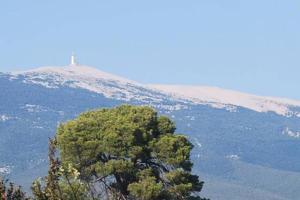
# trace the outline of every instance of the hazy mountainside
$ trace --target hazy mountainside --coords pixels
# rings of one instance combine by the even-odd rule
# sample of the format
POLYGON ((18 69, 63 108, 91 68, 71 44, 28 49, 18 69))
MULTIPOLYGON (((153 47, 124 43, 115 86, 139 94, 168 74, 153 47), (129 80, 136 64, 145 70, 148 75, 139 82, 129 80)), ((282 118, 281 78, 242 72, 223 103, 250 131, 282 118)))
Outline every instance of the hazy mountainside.
POLYGON ((46 170, 47 147, 48 137, 52 137, 58 124, 72 118, 84 111, 101 107, 111 107, 125 103, 143 105, 151 105, 158 109, 160 113, 168 115, 176 121, 178 131, 187 134, 194 143, 193 159, 195 171, 205 178, 205 196, 215 199, 259 199, 297 199, 300 195, 300 101, 256 96, 237 92, 208 87, 170 86, 161 85, 147 86, 94 69, 90 67, 77 65, 64 67, 45 67, 28 71, 5 74, 0 74, 0 173, 14 172, 16 181, 27 186, 36 176, 41 176, 46 170))
POLYGON ((274 112, 277 114, 289 117, 294 116, 300 117, 300 112, 294 108, 300 107, 300 101, 291 100, 289 99, 269 97, 264 97, 248 94, 230 90, 227 90, 215 87, 199 86, 170 85, 151 85, 151 87, 156 88, 161 91, 166 92, 175 97, 181 97, 192 101, 197 104, 203 104, 221 108, 230 105, 243 107, 252 110, 259 112, 274 112))

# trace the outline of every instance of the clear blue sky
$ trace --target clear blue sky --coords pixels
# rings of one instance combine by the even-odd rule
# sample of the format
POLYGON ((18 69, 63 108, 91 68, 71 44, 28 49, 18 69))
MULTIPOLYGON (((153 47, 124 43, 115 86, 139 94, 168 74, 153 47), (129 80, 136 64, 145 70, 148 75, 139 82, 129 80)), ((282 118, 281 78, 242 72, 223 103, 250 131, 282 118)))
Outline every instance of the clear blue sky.
POLYGON ((135 0, 83 0, 79 1, 59 0, 44 1, 36 0, 0 0, 0 71, 9 71, 47 65, 67 65, 72 51, 76 52, 79 62, 144 83, 157 83, 205 85, 217 86, 262 95, 279 96, 300 99, 300 0, 293 0, 183 0, 153 0, 149 1, 135 0))

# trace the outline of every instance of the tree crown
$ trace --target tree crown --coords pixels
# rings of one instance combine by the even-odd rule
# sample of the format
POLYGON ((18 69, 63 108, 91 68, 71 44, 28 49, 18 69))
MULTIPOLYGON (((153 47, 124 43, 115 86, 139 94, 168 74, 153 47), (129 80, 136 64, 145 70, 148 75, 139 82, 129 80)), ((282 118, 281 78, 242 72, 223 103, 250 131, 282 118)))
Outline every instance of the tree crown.
POLYGON ((93 185, 94 188, 104 188, 107 197, 117 195, 123 199, 134 198, 143 200, 168 199, 190 199, 198 198, 196 193, 201 191, 203 183, 199 181, 198 176, 191 174, 192 163, 190 159, 190 153, 193 146, 184 135, 175 134, 175 124, 168 118, 164 116, 159 116, 155 110, 149 107, 124 105, 110 109, 101 109, 84 113, 75 119, 63 124, 58 128, 57 137, 57 145, 60 151, 62 164, 66 165, 71 164, 79 173, 80 180, 93 185))

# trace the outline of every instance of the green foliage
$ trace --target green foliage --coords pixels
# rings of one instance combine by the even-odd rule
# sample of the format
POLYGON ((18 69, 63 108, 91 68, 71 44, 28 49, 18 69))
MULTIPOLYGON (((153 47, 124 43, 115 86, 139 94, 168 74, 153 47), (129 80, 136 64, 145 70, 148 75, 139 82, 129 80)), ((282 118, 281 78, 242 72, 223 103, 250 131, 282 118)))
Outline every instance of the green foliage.
POLYGON ((163 190, 163 185, 161 182, 157 182, 150 169, 146 169, 138 173, 138 182, 135 182, 128 185, 128 189, 130 193, 133 196, 138 199, 145 200, 159 199, 157 198, 160 197, 163 190))
POLYGON ((159 133, 164 134, 168 134, 166 133, 173 134, 175 132, 176 128, 175 124, 167 117, 165 116, 160 116, 157 121, 158 121, 158 129, 159 133))
POLYGON ((153 150, 153 152, 157 158, 158 159, 171 166, 173 166, 177 168, 182 168, 186 170, 191 170, 192 164, 190 160, 190 154, 192 147, 192 145, 185 136, 181 135, 166 134, 161 136, 161 137, 157 139, 152 141, 151 145, 153 150))
POLYGON ((0 200, 29 200, 28 196, 27 198, 25 192, 23 192, 20 186, 15 186, 14 183, 10 182, 7 186, 7 181, 4 181, 0 176, 0 200))
POLYGON ((169 190, 171 194, 178 194, 181 196, 188 196, 191 190, 192 191, 201 191, 203 186, 203 182, 198 182, 198 177, 180 169, 176 169, 178 170, 174 170, 166 174, 166 178, 168 179, 170 185, 169 190))
POLYGON ((49 156, 48 154, 49 162, 49 167, 48 174, 46 177, 35 180, 32 185, 31 189, 34 196, 34 199, 39 200, 88 200, 87 189, 85 184, 81 182, 78 178, 79 174, 78 170, 74 168, 71 164, 62 164, 56 156, 57 152, 56 151, 56 140, 50 140, 49 145, 49 156))
POLYGON ((103 109, 87 112, 82 114, 77 118, 59 126, 57 133, 57 146, 60 151, 62 165, 70 165, 78 171, 78 180, 89 186, 89 195, 91 198, 100 197, 110 199, 139 199, 143 200, 168 199, 189 199, 196 198, 198 193, 202 188, 203 182, 200 182, 197 176, 191 174, 192 164, 190 160, 190 153, 193 147, 186 137, 182 135, 175 134, 175 125, 169 118, 162 116, 158 116, 155 110, 149 107, 141 107, 125 105, 111 109, 103 109))

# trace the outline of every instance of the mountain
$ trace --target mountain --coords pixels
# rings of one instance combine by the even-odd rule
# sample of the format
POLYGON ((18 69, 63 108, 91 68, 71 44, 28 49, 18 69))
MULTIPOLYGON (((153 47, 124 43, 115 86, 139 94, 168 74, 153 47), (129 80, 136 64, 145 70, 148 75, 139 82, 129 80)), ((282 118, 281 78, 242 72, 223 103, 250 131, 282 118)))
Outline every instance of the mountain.
MULTIPOLYGON (((106 98, 118 100, 126 102, 132 102, 148 104, 154 104, 157 106, 169 106, 167 102, 170 102, 184 104, 184 101, 180 100, 176 100, 170 96, 157 90, 127 79, 104 72, 88 66, 70 65, 71 66, 59 67, 43 67, 32 70, 10 73, 12 79, 22 78, 24 83, 40 85, 49 88, 56 89, 62 87, 77 88, 87 90, 87 91, 102 95, 106 98)), ((169 109, 172 109, 171 104, 169 109)))
POLYGON ((263 97, 212 87, 164 85, 144 85, 127 79, 103 72, 91 67, 74 64, 66 67, 44 67, 26 71, 6 73, 0 73, 0 173, 5 174, 17 182, 29 188, 31 181, 36 177, 46 174, 48 137, 53 137, 56 128, 59 124, 75 117, 80 113, 89 110, 104 107, 110 107, 122 104, 149 105, 157 108, 160 114, 167 115, 175 121, 178 128, 177 132, 186 134, 195 145, 192 156, 194 164, 194 170, 206 182, 203 194, 213 199, 262 199, 295 200, 300 196, 300 131, 300 101, 269 97, 263 97))

